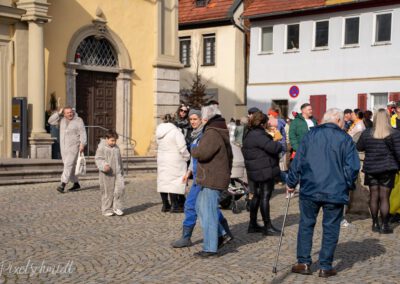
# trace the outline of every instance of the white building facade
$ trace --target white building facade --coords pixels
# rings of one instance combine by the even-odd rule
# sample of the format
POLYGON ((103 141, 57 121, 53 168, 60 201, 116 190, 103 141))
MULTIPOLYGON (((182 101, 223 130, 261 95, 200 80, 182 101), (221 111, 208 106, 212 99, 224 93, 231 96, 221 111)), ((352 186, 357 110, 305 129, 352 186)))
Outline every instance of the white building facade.
POLYGON ((280 107, 284 115, 299 110, 301 104, 309 102, 313 105, 316 117, 320 119, 325 110, 332 107, 344 109, 348 108, 374 109, 380 106, 386 106, 388 101, 400 100, 400 47, 400 4, 347 9, 344 8, 326 12, 323 8, 318 12, 292 17, 279 16, 273 19, 261 18, 251 21, 251 32, 249 78, 247 90, 248 107, 256 106, 265 111, 271 106, 280 107))
MULTIPOLYGON (((202 6, 196 8, 196 1, 188 0, 182 0, 180 6, 179 40, 180 46, 180 59, 183 66, 180 72, 180 78, 181 94, 189 93, 197 73, 201 75, 202 83, 206 85, 206 99, 218 101, 223 115, 226 119, 243 117, 246 113, 245 94, 245 39, 246 35, 238 19, 243 12, 243 2, 239 0, 209 1, 202 6), (213 18, 208 19, 213 11, 223 3, 226 10, 213 18)), ((182 102, 185 97, 181 96, 182 102)))

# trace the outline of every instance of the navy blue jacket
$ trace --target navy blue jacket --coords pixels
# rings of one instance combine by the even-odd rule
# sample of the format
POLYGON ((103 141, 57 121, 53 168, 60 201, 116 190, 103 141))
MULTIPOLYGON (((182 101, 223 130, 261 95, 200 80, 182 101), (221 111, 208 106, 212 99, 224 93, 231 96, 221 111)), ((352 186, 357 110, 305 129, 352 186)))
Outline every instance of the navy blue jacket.
POLYGON ((331 123, 326 123, 311 129, 304 137, 289 170, 287 183, 288 187, 293 188, 300 182, 300 199, 305 199, 317 202, 325 202, 339 204, 347 204, 349 200, 349 189, 354 189, 354 183, 357 178, 359 172, 360 166, 359 156, 352 138, 335 124, 331 123))

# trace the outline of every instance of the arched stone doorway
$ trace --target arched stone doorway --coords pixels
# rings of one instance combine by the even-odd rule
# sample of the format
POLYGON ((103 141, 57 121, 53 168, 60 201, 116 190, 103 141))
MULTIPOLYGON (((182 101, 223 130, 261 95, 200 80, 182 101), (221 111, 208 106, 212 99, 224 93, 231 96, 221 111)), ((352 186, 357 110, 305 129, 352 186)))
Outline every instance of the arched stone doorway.
POLYGON ((82 117, 88 127, 89 138, 88 145, 90 154, 94 154, 99 138, 104 135, 104 129, 114 128, 120 135, 119 143, 123 150, 128 150, 129 154, 133 154, 131 131, 131 80, 133 72, 128 53, 119 37, 106 27, 106 20, 98 19, 91 25, 84 26, 75 33, 71 39, 67 54, 66 73, 67 104, 76 108, 78 115, 82 117))

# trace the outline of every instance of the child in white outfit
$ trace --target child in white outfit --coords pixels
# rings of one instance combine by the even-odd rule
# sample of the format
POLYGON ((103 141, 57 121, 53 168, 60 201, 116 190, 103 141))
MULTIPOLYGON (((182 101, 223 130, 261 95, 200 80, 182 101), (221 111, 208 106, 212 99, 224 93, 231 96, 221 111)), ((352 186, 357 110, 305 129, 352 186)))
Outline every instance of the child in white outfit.
POLYGON ((124 214, 123 209, 123 199, 125 190, 122 161, 120 150, 116 143, 119 135, 113 130, 109 130, 105 135, 105 139, 101 139, 98 148, 96 152, 95 161, 99 171, 99 178, 100 188, 102 192, 102 203, 101 208, 103 216, 112 216, 115 214, 120 216, 124 214))

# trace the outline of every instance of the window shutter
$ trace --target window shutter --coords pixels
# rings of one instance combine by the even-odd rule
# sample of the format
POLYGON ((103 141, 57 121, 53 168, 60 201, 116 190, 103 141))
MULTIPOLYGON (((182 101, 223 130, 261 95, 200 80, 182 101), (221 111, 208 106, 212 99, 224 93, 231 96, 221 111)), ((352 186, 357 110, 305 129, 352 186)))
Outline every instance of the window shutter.
POLYGON ((327 100, 326 95, 311 95, 310 98, 310 103, 312 107, 313 111, 313 117, 320 123, 326 111, 326 102, 327 100))
POLYGON ((400 92, 393 92, 389 94, 389 101, 393 101, 397 102, 400 101, 400 92))
POLYGON ((358 107, 362 112, 363 110, 363 112, 367 110, 367 94, 363 93, 362 94, 358 94, 358 107))

